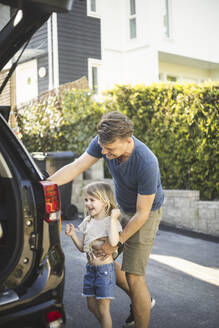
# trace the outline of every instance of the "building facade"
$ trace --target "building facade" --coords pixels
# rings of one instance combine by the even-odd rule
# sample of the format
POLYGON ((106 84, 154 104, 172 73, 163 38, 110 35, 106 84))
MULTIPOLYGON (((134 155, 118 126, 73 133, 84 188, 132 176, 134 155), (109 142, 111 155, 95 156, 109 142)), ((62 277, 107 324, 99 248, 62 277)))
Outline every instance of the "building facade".
MULTIPOLYGON (((4 94, 9 93, 12 88, 15 95, 14 97, 17 104, 30 100, 49 90, 56 88, 60 85, 77 80, 83 76, 88 77, 89 87, 99 94, 104 90, 112 88, 117 84, 144 84, 149 85, 154 82, 190 82, 199 83, 209 80, 219 80, 219 44, 217 40, 217 32, 219 28, 219 0, 208 1, 202 0, 75 0, 72 11, 67 14, 53 14, 47 22, 37 32, 32 38, 20 61, 15 73, 13 85, 9 83, 4 94)), ((0 23, 4 21, 9 14, 8 9, 0 6, 0 23)), ((7 67, 0 77, 0 81, 6 73, 7 67)), ((4 95, 4 99, 4 105, 7 101, 4 95)))
POLYGON ((209 1, 203 0, 119 0, 96 0, 98 12, 101 20, 101 30, 102 60, 99 69, 99 83, 102 90, 110 88, 116 84, 129 84, 133 85, 141 83, 150 84, 153 82, 161 82, 172 81, 200 83, 207 80, 219 80, 219 44, 217 41, 217 32, 219 29, 219 0, 213 0, 209 1))
POLYGON ((21 58, 20 63, 16 69, 16 103, 20 104, 38 96, 47 91, 58 87, 63 84, 77 80, 83 76, 89 78, 89 86, 94 89, 96 86, 96 63, 101 60, 100 19, 94 15, 89 15, 90 11, 90 6, 88 9, 86 0, 75 0, 73 6, 72 11, 66 14, 53 13, 47 22, 34 34, 29 43, 27 48, 21 58))

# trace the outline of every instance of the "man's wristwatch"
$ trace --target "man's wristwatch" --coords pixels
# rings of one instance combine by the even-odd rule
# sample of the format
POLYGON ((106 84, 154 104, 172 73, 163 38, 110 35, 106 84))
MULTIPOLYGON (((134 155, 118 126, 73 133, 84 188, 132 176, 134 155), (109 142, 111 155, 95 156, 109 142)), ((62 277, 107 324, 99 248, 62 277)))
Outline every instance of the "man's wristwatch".
POLYGON ((120 240, 117 244, 118 249, 119 248, 123 247, 123 243, 121 243, 120 240))

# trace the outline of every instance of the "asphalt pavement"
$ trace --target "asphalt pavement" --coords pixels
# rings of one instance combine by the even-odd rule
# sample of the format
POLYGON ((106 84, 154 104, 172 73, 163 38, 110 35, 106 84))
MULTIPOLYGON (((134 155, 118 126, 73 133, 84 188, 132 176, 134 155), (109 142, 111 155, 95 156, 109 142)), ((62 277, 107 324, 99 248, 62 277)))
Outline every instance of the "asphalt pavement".
MULTIPOLYGON (((156 299, 156 304, 151 313, 150 328, 219 328, 219 239, 192 233, 187 234, 179 230, 173 230, 162 226, 159 230, 156 239, 148 264, 146 279, 152 296, 156 299)), ((72 221, 62 221, 62 244, 66 259, 66 278, 64 300, 66 312, 66 323, 65 328, 97 328, 99 325, 91 313, 87 310, 86 299, 81 296, 83 275, 85 270, 86 260, 86 256, 78 251, 69 237, 65 235, 64 230, 66 223, 72 223, 77 226, 81 222, 80 218, 72 221)), ((111 303, 111 311, 113 322, 113 327, 118 328, 122 327, 129 313, 129 299, 122 290, 116 287, 115 292, 115 299, 111 303)), ((122 256, 119 256, 118 262, 122 262, 122 256)))

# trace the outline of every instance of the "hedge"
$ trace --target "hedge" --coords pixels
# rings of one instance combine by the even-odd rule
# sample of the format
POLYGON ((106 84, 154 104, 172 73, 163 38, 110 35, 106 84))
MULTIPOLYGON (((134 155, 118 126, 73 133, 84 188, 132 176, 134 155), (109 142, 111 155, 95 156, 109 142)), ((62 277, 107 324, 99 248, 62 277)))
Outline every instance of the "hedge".
POLYGON ((184 84, 154 84, 148 87, 143 85, 139 85, 133 88, 129 86, 117 86, 115 89, 108 92, 108 99, 105 107, 114 110, 120 110, 133 120, 135 128, 135 135, 149 146, 159 159, 163 186, 167 189, 187 189, 200 190, 201 199, 218 199, 219 191, 219 122, 219 83, 207 83, 202 85, 184 84))
POLYGON ((34 152, 38 151, 42 152, 55 151, 62 151, 71 150, 80 155, 86 148, 89 143, 96 134, 96 127, 98 122, 103 114, 102 106, 101 106, 92 98, 92 94, 88 90, 78 89, 72 89, 72 91, 67 91, 63 93, 61 97, 57 96, 51 96, 40 101, 30 103, 18 110, 17 111, 18 124, 22 136, 22 140, 26 147, 30 152, 34 152))
POLYGON ((61 99, 54 97, 43 102, 29 105, 18 112, 19 125, 23 141, 29 151, 45 151, 72 150, 79 154, 83 152, 96 133, 96 126, 103 113, 114 110, 118 110, 125 114, 133 120, 135 129, 134 135, 147 144, 157 156, 159 160, 162 178, 162 184, 165 189, 187 189, 200 190, 201 199, 206 199, 210 200, 218 198, 219 184, 219 149, 218 145, 219 123, 219 83, 209 83, 200 85, 188 84, 152 84, 151 86, 139 85, 132 87, 128 85, 118 86, 105 93, 104 102, 98 103, 93 100, 92 94, 84 90, 74 90, 65 92, 61 99))

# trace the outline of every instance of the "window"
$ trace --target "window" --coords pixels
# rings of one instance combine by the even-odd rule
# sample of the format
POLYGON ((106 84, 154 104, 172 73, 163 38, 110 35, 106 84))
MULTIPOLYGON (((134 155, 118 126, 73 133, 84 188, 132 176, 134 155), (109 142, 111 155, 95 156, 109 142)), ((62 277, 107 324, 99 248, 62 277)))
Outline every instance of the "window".
POLYGON ((167 82, 175 82, 179 81, 179 77, 175 75, 165 74, 167 73, 160 72, 159 75, 159 81, 162 82, 166 83, 167 82))
POLYGON ((159 80, 160 82, 164 82, 165 81, 165 77, 163 73, 159 73, 159 80))
POLYGON ((100 72, 101 60, 96 59, 92 58, 88 58, 88 76, 89 88, 96 94, 98 94, 99 90, 100 76, 99 78, 100 72))
POLYGON ((90 11, 92 12, 96 12, 96 0, 90 0, 90 11))
POLYGON ((132 18, 131 20, 130 18, 130 37, 131 39, 136 38, 136 18, 132 18))
POLYGON ((130 15, 135 15, 136 14, 135 1, 136 0, 130 0, 130 15))
POLYGON ((98 67, 96 66, 92 66, 92 89, 96 95, 97 92, 98 94, 98 67))
POLYGON ((170 82, 175 83, 173 82, 184 83, 194 83, 198 84, 204 82, 205 80, 198 78, 194 76, 195 77, 187 77, 179 74, 169 73, 160 72, 159 75, 159 82, 163 83, 170 82))
POLYGON ((130 9, 129 7, 129 33, 130 39, 132 39, 136 38, 137 34, 136 27, 136 4, 135 0, 130 0, 129 5, 130 9))
POLYGON ((98 18, 100 18, 100 14, 98 12, 98 2, 95 0, 87 0, 87 16, 98 18))
POLYGON ((169 8, 169 0, 162 0, 163 2, 163 29, 165 37, 169 38, 170 36, 170 25, 169 8))
POLYGON ((168 82, 176 82, 177 81, 177 77, 176 76, 168 75, 167 74, 166 79, 168 82))

